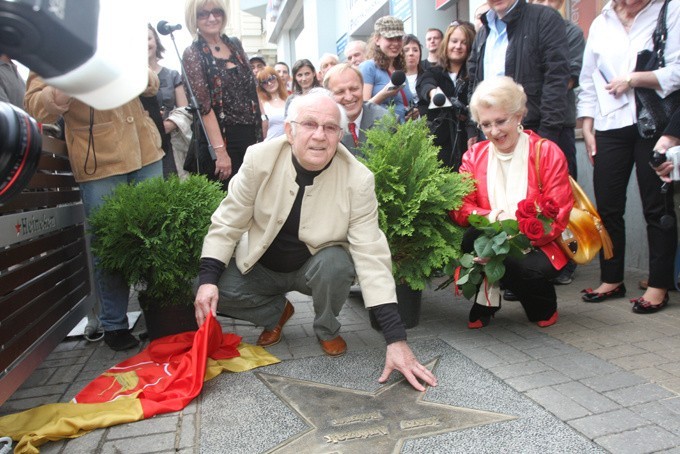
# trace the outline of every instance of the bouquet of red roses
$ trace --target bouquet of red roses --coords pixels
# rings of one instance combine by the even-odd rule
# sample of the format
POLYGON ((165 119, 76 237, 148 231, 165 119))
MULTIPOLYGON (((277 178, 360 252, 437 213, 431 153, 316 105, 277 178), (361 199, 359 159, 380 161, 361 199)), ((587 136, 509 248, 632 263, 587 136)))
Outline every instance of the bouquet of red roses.
POLYGON ((456 293, 461 289, 464 296, 469 299, 474 297, 480 284, 484 282, 487 287, 491 287, 505 275, 504 259, 509 255, 520 257, 532 249, 532 242, 536 241, 552 230, 552 223, 559 210, 554 200, 540 195, 534 200, 525 199, 519 203, 516 213, 517 220, 510 219, 506 220, 491 222, 485 216, 475 215, 470 215, 468 219, 471 226, 481 232, 474 242, 474 252, 465 254, 445 268, 445 272, 452 276, 436 288, 441 289, 453 283, 456 287, 456 293))
POLYGON ((540 195, 534 200, 525 199, 518 203, 518 207, 516 213, 516 218, 518 222, 520 232, 526 236, 532 242, 537 241, 552 230, 552 224, 559 211, 559 208, 553 199, 540 195))

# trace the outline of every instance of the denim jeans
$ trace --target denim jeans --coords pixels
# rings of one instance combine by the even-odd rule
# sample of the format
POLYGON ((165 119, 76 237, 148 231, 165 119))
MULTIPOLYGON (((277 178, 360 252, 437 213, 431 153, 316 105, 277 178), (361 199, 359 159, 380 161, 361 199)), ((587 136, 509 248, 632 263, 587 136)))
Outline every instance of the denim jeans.
MULTIPOLYGON (((121 276, 107 272, 99 268, 97 257, 93 255, 95 282, 95 287, 100 304, 101 311, 99 315, 101 325, 104 331, 110 331, 128 328, 127 313, 129 294, 129 287, 121 276)), ((118 185, 141 181, 153 177, 162 176, 162 162, 160 160, 127 174, 111 176, 97 180, 80 183, 81 191, 85 212, 88 217, 94 209, 102 205, 106 196, 110 195, 118 185)))

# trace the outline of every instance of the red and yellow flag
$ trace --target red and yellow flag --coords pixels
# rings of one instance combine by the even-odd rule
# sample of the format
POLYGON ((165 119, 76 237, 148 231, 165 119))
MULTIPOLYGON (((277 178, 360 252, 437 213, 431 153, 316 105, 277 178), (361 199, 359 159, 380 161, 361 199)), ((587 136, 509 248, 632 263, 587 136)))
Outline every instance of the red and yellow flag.
POLYGON ((241 343, 241 336, 222 333, 220 324, 210 315, 198 331, 169 336, 152 341, 145 350, 110 369, 91 382, 74 398, 73 403, 50 404, 0 418, 0 434, 11 437, 18 442, 14 453, 39 453, 38 447, 48 441, 78 437, 94 429, 141 420, 159 414, 181 410, 201 392, 204 382, 225 371, 239 372, 279 362, 277 358, 269 354, 263 348, 241 343))

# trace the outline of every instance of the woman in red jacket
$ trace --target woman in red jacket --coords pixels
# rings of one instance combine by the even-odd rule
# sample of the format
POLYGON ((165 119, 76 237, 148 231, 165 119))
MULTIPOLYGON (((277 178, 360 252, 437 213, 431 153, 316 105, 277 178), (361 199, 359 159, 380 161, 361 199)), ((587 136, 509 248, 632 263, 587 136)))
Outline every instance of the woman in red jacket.
MULTIPOLYGON (((567 262, 567 258, 554 241, 566 227, 573 201, 564 154, 554 143, 546 140, 541 146, 539 161, 540 180, 543 186, 539 190, 536 169, 536 145, 541 138, 531 131, 524 131, 521 124, 526 111, 527 98, 522 87, 508 77, 498 77, 485 80, 478 86, 471 99, 470 106, 471 115, 488 139, 475 145, 464 154, 460 173, 470 173, 476 181, 476 190, 464 198, 462 208, 450 213, 451 219, 463 226, 468 226, 468 215, 475 214, 485 216, 491 221, 516 219, 517 204, 524 199, 534 200, 540 195, 552 199, 559 209, 550 231, 531 244, 535 247, 520 259, 509 257, 505 260, 506 273, 502 281, 505 287, 517 295, 530 321, 544 327, 554 324, 558 317, 554 285, 550 281, 567 262)), ((500 294, 487 298, 478 298, 471 308, 468 327, 473 329, 486 326, 500 306, 500 294)), ((480 232, 470 228, 463 238, 463 251, 472 251, 474 241, 480 232)))

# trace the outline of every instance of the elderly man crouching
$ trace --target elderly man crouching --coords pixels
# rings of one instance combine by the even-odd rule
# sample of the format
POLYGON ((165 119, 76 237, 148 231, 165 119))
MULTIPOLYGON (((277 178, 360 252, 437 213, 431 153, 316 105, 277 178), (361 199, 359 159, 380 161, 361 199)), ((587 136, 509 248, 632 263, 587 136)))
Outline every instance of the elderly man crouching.
POLYGON ((340 324, 337 319, 356 274, 362 287, 365 304, 376 316, 387 341, 386 364, 379 381, 385 382, 393 370, 399 370, 417 390, 424 390, 418 378, 435 387, 437 378, 418 362, 406 342, 406 333, 397 311, 395 285, 391 272, 390 252, 384 235, 378 225, 378 209, 372 173, 355 159, 339 141, 347 123, 346 115, 326 89, 313 89, 309 94, 296 97, 291 103, 285 125, 286 136, 249 147, 241 170, 230 182, 228 194, 214 214, 203 246, 198 290, 195 301, 197 323, 202 324, 209 312, 215 314, 218 306, 221 312, 265 327, 256 344, 263 346, 273 345, 280 341, 282 327, 294 313, 293 305, 284 297, 287 292, 296 291, 312 296, 315 315, 313 326, 323 351, 332 357, 346 353, 346 344, 339 334, 340 324))

